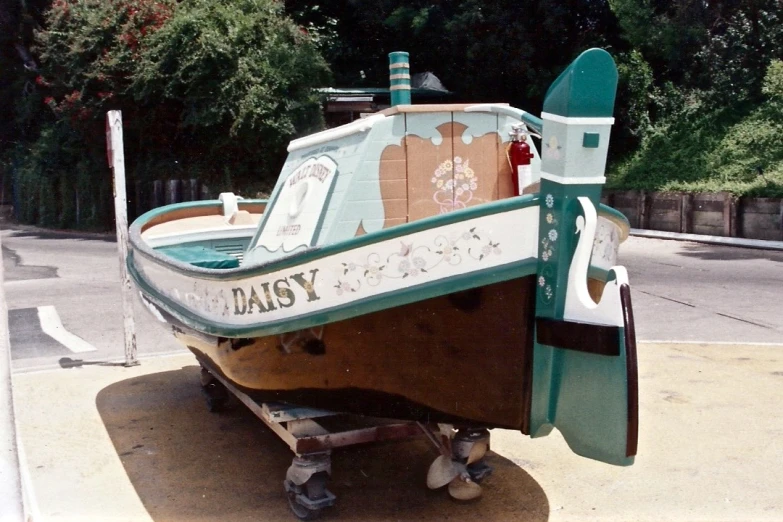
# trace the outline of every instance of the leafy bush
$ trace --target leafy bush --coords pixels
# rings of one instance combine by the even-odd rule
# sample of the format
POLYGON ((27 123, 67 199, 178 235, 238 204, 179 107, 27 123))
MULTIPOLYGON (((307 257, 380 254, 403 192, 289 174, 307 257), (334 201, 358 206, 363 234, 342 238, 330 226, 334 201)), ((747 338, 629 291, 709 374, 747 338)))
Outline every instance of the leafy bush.
POLYGON ((726 191, 734 194, 773 197, 783 196, 783 103, 779 95, 783 68, 780 61, 774 61, 769 67, 764 83, 764 92, 769 98, 755 108, 711 108, 703 101, 697 101, 657 124, 644 141, 640 150, 624 161, 614 165, 609 174, 609 186, 616 188, 655 190, 726 191))
POLYGON ((46 28, 37 34, 37 51, 41 61, 39 69, 28 73, 34 90, 21 105, 19 113, 36 132, 15 154, 15 178, 24 220, 48 226, 111 226, 111 181, 105 158, 104 118, 107 110, 122 110, 128 180, 199 178, 211 185, 236 190, 246 184, 275 177, 285 157, 285 145, 292 136, 320 128, 322 124, 319 104, 312 88, 328 82, 329 69, 319 53, 314 39, 284 15, 282 4, 274 0, 54 0, 46 16, 46 28), (226 178, 231 186, 222 186, 226 178))

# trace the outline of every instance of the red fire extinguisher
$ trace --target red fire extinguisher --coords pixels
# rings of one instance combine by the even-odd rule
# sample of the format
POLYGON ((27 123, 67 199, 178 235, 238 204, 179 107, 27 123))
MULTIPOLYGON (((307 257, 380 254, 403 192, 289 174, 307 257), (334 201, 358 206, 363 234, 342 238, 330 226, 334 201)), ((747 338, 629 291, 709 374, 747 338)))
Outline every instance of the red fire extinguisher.
POLYGON ((509 153, 509 158, 512 170, 512 178, 514 189, 514 195, 519 196, 523 188, 532 183, 532 173, 531 160, 534 156, 531 152, 530 146, 527 142, 528 134, 522 124, 518 124, 513 126, 510 132, 511 142, 509 153))

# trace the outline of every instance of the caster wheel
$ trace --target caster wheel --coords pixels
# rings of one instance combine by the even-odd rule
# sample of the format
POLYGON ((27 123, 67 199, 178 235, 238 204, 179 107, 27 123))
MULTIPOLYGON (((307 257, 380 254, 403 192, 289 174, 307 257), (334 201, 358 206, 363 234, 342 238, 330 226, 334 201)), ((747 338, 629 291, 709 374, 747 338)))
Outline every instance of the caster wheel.
POLYGON ((326 484, 328 477, 327 472, 320 472, 315 474, 303 484, 299 486, 287 479, 284 484, 290 509, 299 520, 315 520, 320 516, 323 508, 333 504, 335 498, 333 494, 326 489, 326 484))

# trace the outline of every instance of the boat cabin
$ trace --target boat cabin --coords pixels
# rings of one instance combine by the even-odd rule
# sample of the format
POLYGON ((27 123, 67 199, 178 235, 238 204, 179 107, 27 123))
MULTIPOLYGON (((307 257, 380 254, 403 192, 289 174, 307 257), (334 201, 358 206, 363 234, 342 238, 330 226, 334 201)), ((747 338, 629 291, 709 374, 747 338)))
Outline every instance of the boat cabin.
MULTIPOLYGON (((398 105, 345 125, 292 141, 288 149, 289 154, 258 229, 245 254, 245 263, 263 263, 307 249, 336 243, 360 235, 515 195, 508 150, 513 125, 519 125, 519 111, 503 104, 455 105, 398 105)), ((532 144, 531 176, 521 187, 523 193, 536 192, 540 173, 540 157, 532 144)))

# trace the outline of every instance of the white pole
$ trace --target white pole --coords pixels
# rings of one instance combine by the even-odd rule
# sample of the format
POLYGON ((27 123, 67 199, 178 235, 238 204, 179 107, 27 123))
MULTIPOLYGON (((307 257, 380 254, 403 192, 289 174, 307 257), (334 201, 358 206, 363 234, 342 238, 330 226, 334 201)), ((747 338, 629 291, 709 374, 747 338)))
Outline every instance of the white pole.
POLYGON ((24 518, 24 507, 21 482, 12 390, 11 371, 11 360, 7 309, 3 287, 3 268, 0 262, 0 500, 0 521, 6 522, 22 522, 24 518))
POLYGON ((109 164, 113 171, 114 202, 117 239, 120 265, 120 276, 122 284, 122 295, 124 326, 125 356, 125 366, 133 366, 138 364, 132 296, 133 288, 127 270, 126 261, 128 253, 128 233, 127 204, 121 110, 107 112, 106 122, 107 142, 107 152, 109 164))

